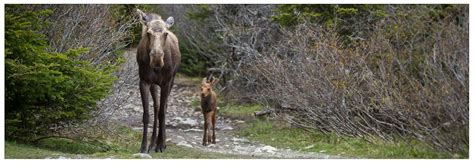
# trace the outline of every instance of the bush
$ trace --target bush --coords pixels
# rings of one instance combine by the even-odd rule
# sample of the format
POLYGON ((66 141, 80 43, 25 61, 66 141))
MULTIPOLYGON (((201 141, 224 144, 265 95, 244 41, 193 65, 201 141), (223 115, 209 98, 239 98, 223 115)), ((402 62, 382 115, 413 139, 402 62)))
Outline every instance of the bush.
POLYGON ((227 69, 229 80, 225 84, 223 93, 241 101, 245 100, 274 106, 279 114, 295 126, 321 131, 325 133, 363 137, 372 140, 376 137, 390 141, 397 137, 413 137, 430 144, 437 150, 458 151, 466 152, 468 148, 468 112, 468 57, 469 53, 468 36, 468 5, 261 5, 209 5, 210 16, 205 19, 207 25, 204 31, 200 26, 190 26, 196 28, 189 35, 198 46, 207 47, 214 42, 219 44, 215 47, 203 50, 200 54, 206 54, 212 63, 227 69), (204 32, 211 28, 215 33, 204 32))
POLYGON ((437 6, 424 5, 414 6, 392 6, 396 11, 374 25, 373 31, 366 39, 353 42, 353 47, 346 47, 340 35, 333 29, 317 24, 303 23, 291 28, 283 28, 283 40, 271 50, 244 63, 237 72, 240 77, 238 83, 244 83, 245 87, 237 85, 236 90, 247 93, 242 96, 252 96, 256 101, 274 105, 283 116, 295 126, 317 130, 327 133, 363 137, 369 140, 376 137, 390 141, 397 137, 413 137, 430 144, 438 150, 464 152, 468 150, 469 137, 468 130, 469 117, 468 100, 468 58, 469 54, 467 16, 468 7, 461 5, 450 8, 450 12, 443 12, 444 16, 435 18, 431 14, 437 6))
POLYGON ((29 140, 35 136, 45 134, 57 127, 89 118, 89 112, 95 109, 96 101, 106 96, 114 80, 112 73, 116 66, 107 65, 93 66, 90 61, 85 61, 78 58, 89 51, 85 48, 69 49, 64 52, 48 52, 51 47, 47 42, 44 34, 38 33, 48 24, 43 20, 53 12, 49 10, 29 11, 28 6, 18 5, 6 5, 5 11, 5 62, 6 92, 5 99, 6 139, 14 139, 29 140))

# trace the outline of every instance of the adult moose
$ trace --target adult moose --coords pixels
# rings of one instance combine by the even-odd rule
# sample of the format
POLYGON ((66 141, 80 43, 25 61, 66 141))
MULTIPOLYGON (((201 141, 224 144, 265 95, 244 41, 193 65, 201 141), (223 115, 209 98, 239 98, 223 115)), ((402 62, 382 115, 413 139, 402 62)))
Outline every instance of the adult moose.
POLYGON ((140 17, 140 21, 142 25, 142 35, 137 50, 137 60, 139 68, 139 85, 142 103, 144 111, 143 114, 143 135, 140 153, 150 152, 151 148, 155 148, 155 152, 163 152, 166 148, 166 140, 165 117, 167 107, 167 103, 170 92, 174 83, 174 78, 181 60, 181 56, 177 37, 170 31, 168 29, 173 25, 174 21, 173 17, 170 17, 164 22, 159 15, 151 13, 145 13, 138 9, 137 12, 140 17), (149 118, 149 97, 150 93, 153 100, 154 115, 153 120, 153 130, 150 145, 147 151, 147 138, 149 118), (161 95, 158 102, 158 90, 157 86, 159 86, 161 95), (158 135, 157 132, 157 126, 158 124, 158 135))

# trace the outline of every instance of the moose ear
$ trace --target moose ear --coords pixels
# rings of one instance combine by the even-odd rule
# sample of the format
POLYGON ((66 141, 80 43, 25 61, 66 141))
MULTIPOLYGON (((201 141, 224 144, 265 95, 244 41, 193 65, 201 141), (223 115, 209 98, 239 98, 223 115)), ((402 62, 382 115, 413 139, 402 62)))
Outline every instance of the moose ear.
POLYGON ((169 28, 174 24, 174 18, 172 17, 168 17, 166 21, 166 27, 169 28))
POLYGON ((205 78, 203 78, 202 83, 203 85, 207 83, 207 79, 205 78))
POLYGON ((147 17, 146 13, 145 13, 139 9, 136 9, 136 11, 140 18, 140 21, 145 22, 146 22, 148 18, 147 17))

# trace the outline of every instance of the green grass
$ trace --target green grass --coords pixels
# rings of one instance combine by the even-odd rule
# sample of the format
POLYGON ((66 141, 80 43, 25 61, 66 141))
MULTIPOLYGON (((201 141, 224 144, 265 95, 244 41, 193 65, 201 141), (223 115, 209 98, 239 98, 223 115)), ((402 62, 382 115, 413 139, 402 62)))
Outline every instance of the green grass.
POLYGON ((19 144, 15 142, 6 141, 5 144, 5 158, 8 159, 41 159, 57 155, 65 156, 65 158, 68 154, 56 151, 45 149, 35 147, 30 145, 20 144, 19 144))
MULTIPOLYGON (((48 157, 53 158, 57 158, 61 156, 68 158, 106 158, 127 159, 134 158, 133 154, 138 153, 141 140, 141 132, 136 131, 124 126, 120 126, 113 129, 121 135, 103 134, 99 131, 93 128, 87 129, 92 133, 100 133, 92 136, 96 136, 93 138, 77 140, 73 139, 57 138, 56 137, 44 139, 35 144, 22 144, 12 141, 5 141, 5 158, 10 159, 43 159, 48 157)), ((155 159, 178 159, 205 158, 209 159, 220 158, 247 158, 251 156, 244 157, 235 155, 215 153, 179 146, 168 142, 166 151, 163 153, 151 153, 150 155, 155 159)))
POLYGON ((229 117, 233 119, 241 119, 245 120, 254 119, 254 112, 259 111, 263 108, 261 105, 255 104, 247 104, 243 105, 227 104, 225 105, 221 104, 221 106, 219 110, 219 114, 223 116, 229 117))
POLYGON ((222 107, 219 113, 224 116, 240 119, 246 119, 248 123, 239 126, 239 130, 235 131, 238 135, 249 138, 251 140, 274 146, 278 148, 289 148, 296 151, 315 152, 323 152, 332 155, 339 155, 344 157, 367 158, 468 158, 468 151, 459 153, 436 152, 426 144, 414 139, 409 141, 396 140, 393 142, 388 142, 378 138, 371 143, 361 138, 347 137, 342 137, 334 135, 317 132, 309 132, 289 126, 287 123, 282 121, 268 120, 264 118, 257 119, 253 118, 253 112, 263 109, 261 105, 250 104, 242 105, 229 104, 222 107))
MULTIPOLYGON (((134 158, 133 154, 138 152, 124 151, 109 151, 105 152, 97 151, 90 153, 85 154, 77 153, 69 153, 73 151, 66 149, 62 148, 56 149, 44 148, 37 146, 33 145, 19 144, 15 142, 9 142, 8 140, 5 144, 5 155, 6 159, 43 159, 48 157, 53 158, 57 158, 61 156, 68 158, 107 158, 126 159, 130 159, 134 158), (80 156, 76 155, 79 154, 80 156)), ((152 159, 213 159, 220 158, 218 159, 233 158, 252 158, 249 156, 245 156, 245 157, 234 155, 225 154, 208 152, 184 147, 173 145, 175 144, 168 144, 167 150, 163 153, 151 153, 152 159)), ((61 142, 61 140, 53 142, 57 143, 54 145, 59 146, 66 147, 68 143, 61 142)), ((83 147, 85 148, 80 150, 90 149, 90 147, 83 147)), ((75 145, 71 146, 74 147, 75 145)))
POLYGON ((360 138, 346 137, 339 137, 335 135, 327 135, 316 132, 310 132, 284 125, 279 125, 275 121, 257 119, 249 122, 237 132, 238 135, 246 137, 251 140, 274 146, 278 148, 288 148, 299 151, 314 152, 323 152, 332 155, 339 155, 347 157, 364 158, 468 158, 467 152, 454 154, 434 151, 426 145, 416 140, 412 140, 410 144, 400 141, 397 143, 391 143, 380 140, 375 140, 372 144, 360 138))
MULTIPOLYGON (((247 104, 239 105, 231 103, 226 103, 222 100, 218 100, 218 108, 219 106, 218 112, 218 116, 222 116, 227 117, 233 119, 248 120, 255 119, 254 116, 254 112, 262 110, 263 106, 256 104, 247 104)), ((191 101, 191 105, 193 108, 198 107, 200 107, 200 98, 193 98, 191 101)))

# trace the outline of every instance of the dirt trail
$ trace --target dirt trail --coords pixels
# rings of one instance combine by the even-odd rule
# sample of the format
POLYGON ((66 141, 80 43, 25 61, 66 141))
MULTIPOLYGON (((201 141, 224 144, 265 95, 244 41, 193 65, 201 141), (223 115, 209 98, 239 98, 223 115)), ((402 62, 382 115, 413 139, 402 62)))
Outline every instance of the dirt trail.
MULTIPOLYGON (((317 153, 300 152, 287 149, 278 149, 274 147, 256 142, 250 141, 245 138, 237 136, 231 133, 239 123, 245 123, 244 121, 225 118, 218 115, 216 130, 216 144, 205 147, 201 145, 202 137, 203 116, 199 110, 191 106, 192 98, 199 99, 199 87, 191 82, 181 78, 177 78, 169 99, 168 108, 166 115, 167 133, 167 143, 170 143, 194 149, 220 153, 247 156, 253 156, 259 158, 338 158, 340 157, 317 153)), ((123 105, 119 105, 109 113, 111 118, 127 124, 136 130, 142 130, 142 115, 143 111, 138 86, 138 80, 137 65, 135 59, 135 49, 131 49, 126 51, 125 55, 126 61, 121 73, 130 74, 128 75, 120 75, 119 82, 123 84, 122 89, 115 94, 126 100, 123 105)), ((152 114, 152 109, 149 110, 152 114)), ((151 128, 151 122, 149 127, 151 128)))

